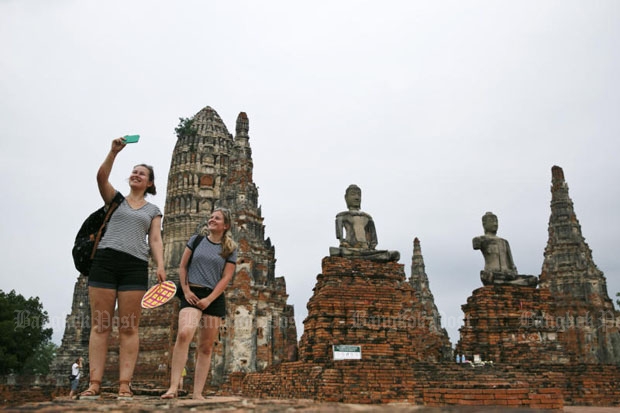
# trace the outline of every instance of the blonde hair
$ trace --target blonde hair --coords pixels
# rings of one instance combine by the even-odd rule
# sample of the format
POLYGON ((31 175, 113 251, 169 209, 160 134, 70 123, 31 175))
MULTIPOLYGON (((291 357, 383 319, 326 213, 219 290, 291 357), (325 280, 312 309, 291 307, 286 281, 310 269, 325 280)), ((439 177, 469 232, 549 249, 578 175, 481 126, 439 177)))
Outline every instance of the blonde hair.
MULTIPOLYGON (((221 243, 222 247, 220 255, 226 260, 234 251, 237 247, 236 243, 233 239, 231 235, 232 225, 232 219, 230 210, 226 208, 218 207, 213 210, 213 213, 218 211, 221 212, 224 218, 224 223, 230 227, 226 230, 225 230, 222 236, 222 241, 221 243)), ((202 232, 203 235, 208 235, 209 233, 208 229, 205 225, 202 232)))

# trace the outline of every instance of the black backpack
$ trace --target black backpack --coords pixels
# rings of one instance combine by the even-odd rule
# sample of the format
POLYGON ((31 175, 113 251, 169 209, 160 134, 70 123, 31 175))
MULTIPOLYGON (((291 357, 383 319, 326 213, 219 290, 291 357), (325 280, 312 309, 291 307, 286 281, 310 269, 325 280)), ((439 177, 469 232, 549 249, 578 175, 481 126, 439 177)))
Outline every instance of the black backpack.
POLYGON ((83 276, 88 276, 94 255, 101 237, 105 234, 106 225, 115 209, 121 204, 125 197, 118 191, 108 207, 104 206, 89 215, 83 223, 76 236, 72 250, 72 254, 75 267, 83 276))

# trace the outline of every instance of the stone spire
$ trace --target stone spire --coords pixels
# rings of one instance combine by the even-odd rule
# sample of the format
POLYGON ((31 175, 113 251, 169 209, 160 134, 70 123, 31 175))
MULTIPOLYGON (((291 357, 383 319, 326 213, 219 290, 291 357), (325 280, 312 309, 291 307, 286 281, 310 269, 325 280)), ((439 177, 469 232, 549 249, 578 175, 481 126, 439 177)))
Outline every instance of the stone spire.
POLYGON ((548 226, 549 237, 544 253, 544 260, 540 280, 540 288, 549 288, 553 294, 565 296, 613 309, 612 303, 608 296, 605 277, 594 263, 591 250, 582 235, 581 227, 576 215, 562 168, 553 165, 552 169, 551 204, 551 213, 548 226))
POLYGON ((607 363, 620 364, 620 335, 617 322, 620 314, 614 310, 613 303, 608 295, 605 277, 592 260, 592 253, 583 236, 568 190, 563 171, 559 166, 552 166, 551 213, 548 226, 549 237, 544 253, 544 260, 540 277, 540 288, 549 290, 555 304, 555 328, 564 333, 560 336, 574 363, 607 363))
POLYGON ((429 318, 430 333, 439 335, 444 345, 443 353, 446 358, 450 358, 451 345, 447 331, 441 327, 441 317, 434 301, 434 297, 430 290, 428 277, 425 271, 425 266, 419 239, 416 237, 413 242, 413 251, 411 269, 411 275, 408 281, 413 288, 416 296, 418 298, 425 317, 429 318))
POLYGON ((424 259, 421 252, 420 242, 418 238, 416 237, 413 242, 413 251, 411 269, 411 275, 409 282, 420 295, 434 300, 433 296, 430 292, 429 284, 427 275, 425 272, 425 268, 424 259))
POLYGON ((222 205, 231 209, 234 221, 233 234, 239 245, 237 266, 235 276, 227 292, 227 305, 234 310, 229 310, 229 314, 235 314, 230 320, 223 335, 223 346, 216 352, 214 360, 215 369, 219 367, 226 372, 242 372, 261 371, 270 365, 294 359, 297 353, 297 337, 293 306, 287 304, 286 284, 283 277, 275 277, 275 249, 269 238, 265 238, 265 229, 261 209, 258 203, 258 190, 253 181, 253 166, 252 153, 249 143, 249 121, 246 113, 242 112, 237 116, 236 131, 233 146, 234 156, 231 157, 228 175, 224 183, 221 201, 222 205))
POLYGON ((236 122, 236 126, 235 145, 238 149, 238 156, 241 158, 251 158, 251 149, 249 145, 249 120, 245 112, 240 112, 237 118, 236 122))

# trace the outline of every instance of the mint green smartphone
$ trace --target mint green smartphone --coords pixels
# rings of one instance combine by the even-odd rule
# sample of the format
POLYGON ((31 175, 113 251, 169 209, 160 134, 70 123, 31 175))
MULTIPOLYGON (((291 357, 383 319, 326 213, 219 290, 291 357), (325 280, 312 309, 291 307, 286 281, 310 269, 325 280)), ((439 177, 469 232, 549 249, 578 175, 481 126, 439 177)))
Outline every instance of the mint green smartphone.
POLYGON ((124 141, 126 144, 131 143, 135 143, 139 141, 140 135, 125 135, 124 137, 124 141))

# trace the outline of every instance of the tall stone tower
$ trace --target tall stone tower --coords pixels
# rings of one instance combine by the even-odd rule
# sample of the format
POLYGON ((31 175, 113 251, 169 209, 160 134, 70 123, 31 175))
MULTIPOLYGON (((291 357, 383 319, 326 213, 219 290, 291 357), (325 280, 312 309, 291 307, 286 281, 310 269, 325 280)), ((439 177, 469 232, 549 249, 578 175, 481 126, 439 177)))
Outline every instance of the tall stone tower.
POLYGON ((565 345, 575 362, 620 364, 620 337, 616 322, 619 318, 619 313, 615 312, 612 301, 608 295, 605 277, 595 264, 592 257, 592 253, 582 234, 581 227, 576 215, 562 168, 553 165, 552 169, 551 202, 551 213, 548 226, 549 237, 544 253, 544 260, 540 277, 540 289, 549 289, 557 304, 556 314, 557 328, 564 331, 565 345))
POLYGON ((414 288, 415 294, 419 301, 425 317, 429 320, 430 334, 435 335, 443 344, 443 358, 446 360, 452 358, 452 352, 451 345, 447 331, 441 327, 441 317, 435 303, 433 294, 430 290, 429 281, 428 277, 425 271, 425 266, 419 239, 416 237, 413 242, 413 251, 411 267, 411 275, 408 283, 414 288))

